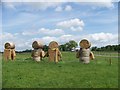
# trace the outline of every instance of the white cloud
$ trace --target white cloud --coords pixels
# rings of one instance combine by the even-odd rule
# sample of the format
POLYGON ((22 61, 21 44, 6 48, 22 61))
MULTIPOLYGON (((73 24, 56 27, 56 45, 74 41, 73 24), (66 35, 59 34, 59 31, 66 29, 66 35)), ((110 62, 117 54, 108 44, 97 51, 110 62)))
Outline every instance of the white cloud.
MULTIPOLYGON (((106 7, 106 8, 114 8, 114 5, 113 2, 119 2, 119 0, 101 0, 99 1, 99 0, 68 0, 68 2, 71 1, 75 2, 75 3, 83 5, 82 4, 84 5, 87 5, 87 6, 89 5, 94 7, 95 6, 95 7, 106 7), (81 2, 84 2, 81 4, 81 2), (84 4, 83 4, 84 3, 84 4)), ((67 2, 67 1, 66 2, 67 2)))
POLYGON ((79 0, 81 1, 77 0, 79 1, 77 2, 76 3, 76 4, 87 5, 88 6, 89 5, 95 7, 93 6, 97 7, 100 7, 113 8, 114 6, 113 2, 118 2, 118 0, 99 0, 101 1, 95 0, 79 0), (85 3, 80 4, 82 3, 81 2, 83 2, 85 3), (80 3, 78 3, 79 2, 80 2, 80 3))
POLYGON ((109 39, 112 39, 113 37, 114 36, 110 33, 104 33, 103 32, 99 33, 91 34, 88 36, 94 40, 101 41, 99 40, 106 41, 109 39))
POLYGON ((71 29, 73 31, 81 31, 84 25, 84 22, 81 20, 77 18, 73 19, 65 21, 64 21, 57 23, 57 26, 61 28, 67 29, 71 29))
POLYGON ((51 41, 57 41, 58 43, 58 38, 56 37, 44 36, 46 37, 42 37, 41 40, 43 40, 45 43, 46 44, 48 45, 51 41))
POLYGON ((69 5, 65 6, 64 10, 63 8, 59 5, 61 5, 68 2, 73 2, 78 4, 79 2, 81 5, 81 2, 87 2, 83 4, 84 5, 85 4, 86 5, 90 5, 94 7, 94 6, 97 7, 105 7, 110 8, 114 7, 114 6, 113 2, 116 0, 100 0, 102 1, 93 0, 87 1, 89 0, 72 0, 74 1, 70 0, 65 0, 67 1, 61 0, 47 0, 49 1, 39 0, 40 1, 36 0, 23 0, 25 1, 21 0, 18 0, 16 1, 20 3, 16 3, 15 4, 16 0, 2 0, 2 2, 8 2, 10 3, 5 3, 6 7, 10 8, 15 10, 17 5, 18 6, 22 5, 20 6, 25 5, 31 7, 37 10, 45 10, 49 8, 56 8, 55 11, 60 11, 58 12, 65 10, 63 11, 71 11, 72 9, 73 8, 69 5))
POLYGON ((72 37, 77 41, 80 41, 82 39, 88 39, 92 44, 92 46, 96 46, 95 45, 99 47, 109 45, 114 45, 118 44, 118 35, 117 34, 107 33, 102 32, 100 33, 89 34, 85 35, 77 36, 72 37))
POLYGON ((1 38, 0 36, 1 39, 14 38, 14 35, 10 33, 4 32, 3 31, 1 38))
POLYGON ((71 37, 75 38, 74 37, 73 35, 65 34, 66 35, 62 35, 58 37, 50 36, 44 36, 40 38, 33 38, 32 41, 37 40, 42 40, 40 41, 45 42, 43 43, 48 45, 51 41, 56 41, 60 44, 63 44, 67 42, 73 38, 71 37))
POLYGON ((29 36, 39 34, 38 31, 30 30, 32 31, 24 31, 23 30, 22 35, 26 36, 27 34, 29 36))
POLYGON ((58 41, 58 37, 46 36, 38 38, 33 38, 28 41, 31 41, 31 46, 32 44, 32 42, 35 41, 40 41, 44 44, 42 45, 47 45, 52 41, 58 41))
POLYGON ((74 39, 74 36, 69 34, 65 34, 67 35, 63 35, 58 38, 58 41, 62 44, 63 44, 69 41, 74 39))
MULTIPOLYGON (((99 0, 101 1, 95 0, 23 0, 25 1, 21 0, 17 0, 17 2, 108 2, 113 1, 114 2, 118 2, 120 0, 99 0)), ((16 0, 2 0, 2 2, 16 2, 16 0)))
POLYGON ((16 6, 15 8, 16 4, 14 3, 8 2, 10 3, 5 3, 5 6, 6 8, 16 10, 16 6))
MULTIPOLYGON (((102 33, 96 33, 84 35, 75 35, 65 34, 60 36, 54 37, 56 36, 45 36, 37 38, 25 38, 19 33, 17 33, 13 34, 4 32, 2 36, 0 36, 0 41, 1 39, 3 43, 4 45, 4 43, 9 41, 10 42, 14 42, 16 46, 16 50, 21 51, 21 50, 32 49, 32 42, 35 40, 39 40, 43 42, 43 44, 47 44, 47 46, 50 42, 51 41, 56 41, 60 44, 63 44, 71 40, 74 40, 79 43, 82 39, 88 39, 92 44, 92 46, 96 46, 99 47, 109 45, 113 45, 118 44, 118 36, 119 35, 110 33, 106 33, 100 32, 102 33)), ((2 46, 0 46, 0 49, 5 47, 4 46, 3 44, 2 46)))
POLYGON ((82 26, 80 27, 84 26, 84 22, 81 20, 77 18, 73 19, 70 20, 64 21, 57 23, 57 27, 58 26, 65 28, 70 28, 72 26, 82 26))
POLYGON ((79 27, 74 28, 76 27, 74 27, 69 28, 73 31, 82 31, 84 29, 82 27, 78 26, 79 27))
POLYGON ((25 39, 20 33, 10 34, 12 33, 3 32, 1 38, 0 36, 0 41, 2 41, 2 46, 0 46, 0 49, 3 49, 1 50, 0 51, 3 51, 4 47, 4 44, 7 42, 13 42, 15 44, 16 48, 16 50, 21 51, 21 50, 30 49, 31 47, 31 43, 32 43, 29 39, 25 39), (24 38, 24 39, 23 40, 23 38, 24 38))
POLYGON ((32 3, 27 3, 27 5, 29 5, 33 7, 34 8, 36 8, 42 10, 46 10, 46 9, 51 7, 55 7, 62 4, 62 2, 54 2, 56 3, 52 2, 37 2, 39 3, 34 2, 32 3))
POLYGON ((96 7, 100 7, 113 8, 114 6, 114 5, 111 1, 109 2, 95 2, 89 3, 89 5, 96 6, 96 7))
POLYGON ((69 5, 68 4, 65 8, 65 11, 71 11, 72 9, 73 8, 69 5))
POLYGON ((72 35, 68 34, 62 35, 58 37, 54 37, 46 36, 41 38, 41 41, 42 39, 45 43, 46 44, 50 43, 49 42, 54 40, 61 44, 63 44, 70 41, 70 40, 74 40, 79 43, 82 39, 88 39, 92 44, 92 46, 96 46, 99 47, 109 45, 114 45, 118 44, 118 36, 119 35, 110 33, 106 33, 100 32, 102 33, 98 33, 83 35, 72 35))
POLYGON ((4 22, 2 26, 4 27, 2 28, 6 27, 4 28, 8 27, 9 27, 9 28, 18 26, 22 25, 22 26, 26 24, 34 22, 37 18, 38 20, 39 15, 37 15, 33 13, 20 13, 15 16, 13 17, 15 18, 13 18, 9 20, 9 19, 4 22))
POLYGON ((94 41, 103 42, 101 43, 106 42, 107 42, 111 43, 115 41, 119 40, 118 39, 118 35, 116 34, 109 33, 105 33, 101 32, 102 33, 89 34, 88 37, 89 38, 94 41), (111 42, 111 41, 112 41, 112 42, 111 42))
POLYGON ((98 33, 83 35, 63 35, 59 37, 58 36, 58 41, 61 43, 65 43, 71 40, 74 40, 79 43, 82 39, 88 39, 92 44, 92 46, 96 46, 99 47, 109 45, 114 45, 118 44, 118 36, 119 35, 110 33, 106 33, 100 32, 102 33, 98 33))
POLYGON ((60 29, 55 29, 51 30, 49 29, 41 28, 40 30, 39 28, 39 33, 46 35, 54 36, 63 35, 64 33, 64 31, 60 29))
POLYGON ((41 28, 35 31, 36 30, 30 30, 22 32, 22 35, 26 36, 26 35, 30 36, 35 35, 39 35, 37 34, 41 35, 39 34, 43 35, 56 36, 63 35, 64 33, 65 32, 61 29, 52 29, 54 30, 43 28, 41 28))
MULTIPOLYGON (((16 1, 11 2, 7 3, 5 3, 6 2, 8 1, 4 1, 4 2, 4 4, 7 8, 16 9, 17 6, 21 6, 24 5, 28 7, 32 7, 33 9, 40 10, 45 10, 49 8, 54 8, 62 4, 64 2, 27 2, 21 1, 18 3, 16 3, 16 1)), ((18 2, 19 1, 17 1, 17 2, 18 2)))
POLYGON ((63 8, 61 6, 57 6, 59 7, 56 7, 55 11, 59 12, 63 11, 63 8))

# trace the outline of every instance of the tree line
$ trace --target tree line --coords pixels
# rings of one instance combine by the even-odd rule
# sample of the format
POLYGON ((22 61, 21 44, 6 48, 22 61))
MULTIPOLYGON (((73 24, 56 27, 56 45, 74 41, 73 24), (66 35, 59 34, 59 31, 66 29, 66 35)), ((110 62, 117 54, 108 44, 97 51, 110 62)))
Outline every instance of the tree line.
MULTIPOLYGON (((95 46, 96 47, 91 47, 91 50, 94 51, 116 51, 120 52, 120 44, 118 45, 108 45, 103 47, 99 47, 95 46)), ((66 43, 59 46, 59 49, 62 51, 70 51, 75 50, 76 47, 78 47, 78 43, 76 41, 72 40, 70 40, 70 41, 66 43)), ((43 48, 44 51, 48 51, 48 47, 49 49, 48 45, 44 45, 43 48)), ((24 52, 31 52, 32 50, 33 49, 28 50, 30 49, 25 49, 27 50, 21 51, 21 53, 24 52)), ((17 52, 18 52, 18 51, 17 50, 17 52)))
POLYGON ((96 46, 91 48, 92 51, 115 51, 120 52, 120 44, 118 45, 109 45, 102 47, 99 48, 97 47, 96 46))

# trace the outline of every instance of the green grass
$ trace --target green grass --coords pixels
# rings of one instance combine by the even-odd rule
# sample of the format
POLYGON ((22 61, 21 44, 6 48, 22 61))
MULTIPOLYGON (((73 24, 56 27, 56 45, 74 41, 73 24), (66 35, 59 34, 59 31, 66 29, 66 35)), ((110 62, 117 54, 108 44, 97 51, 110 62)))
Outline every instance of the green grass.
POLYGON ((2 78, 2 87, 5 88, 117 88, 118 86, 118 58, 112 58, 111 56, 112 64, 111 66, 109 63, 109 57, 104 57, 96 56, 96 59, 91 61, 90 64, 85 65, 85 64, 80 63, 78 59, 75 58, 75 52, 62 52, 63 57, 62 60, 64 61, 61 61, 57 64, 48 62, 48 58, 44 58, 44 61, 42 61, 39 63, 33 61, 30 57, 30 53, 27 53, 17 54, 16 61, 4 61, 3 59, 2 66, 2 71, 3 69, 2 78))

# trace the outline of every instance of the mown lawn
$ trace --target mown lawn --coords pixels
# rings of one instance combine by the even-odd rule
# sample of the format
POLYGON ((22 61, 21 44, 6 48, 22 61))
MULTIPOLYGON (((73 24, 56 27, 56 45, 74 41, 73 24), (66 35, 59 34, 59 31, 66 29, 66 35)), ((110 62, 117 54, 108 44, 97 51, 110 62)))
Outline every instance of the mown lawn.
POLYGON ((118 58, 116 57, 112 57, 110 58, 108 57, 96 56, 96 59, 91 61, 91 63, 86 65, 79 62, 79 60, 75 58, 75 52, 62 52, 63 56, 62 61, 61 61, 57 64, 48 62, 48 58, 44 58, 44 60, 39 63, 33 61, 30 57, 30 53, 25 53, 17 54, 16 60, 14 61, 4 61, 3 59, 2 66, 2 87, 5 88, 117 88, 118 86, 118 58), (111 66, 109 63, 109 59, 113 60, 111 66))

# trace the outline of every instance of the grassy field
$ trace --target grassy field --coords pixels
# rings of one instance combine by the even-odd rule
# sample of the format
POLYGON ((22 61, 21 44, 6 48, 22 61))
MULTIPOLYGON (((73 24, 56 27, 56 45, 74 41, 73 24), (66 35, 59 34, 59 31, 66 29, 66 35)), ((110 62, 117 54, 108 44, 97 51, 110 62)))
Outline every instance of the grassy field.
MULTIPOLYGON (((63 56, 62 61, 57 64, 48 62, 48 58, 44 58, 44 60, 39 63, 33 61, 30 57, 30 53, 27 53, 17 54, 16 60, 14 61, 4 61, 3 59, 2 66, 2 71, 3 69, 2 78, 2 87, 5 88, 117 88, 118 86, 118 58, 116 57, 112 57, 112 55, 113 54, 106 53, 106 55, 111 56, 111 57, 100 56, 98 52, 96 54, 96 59, 91 61, 90 64, 86 65, 79 62, 79 60, 75 58, 75 52, 62 52, 63 56), (110 66, 109 62, 110 58, 112 60, 112 64, 110 66)), ((116 52, 113 56, 117 56, 117 54, 116 52)))

